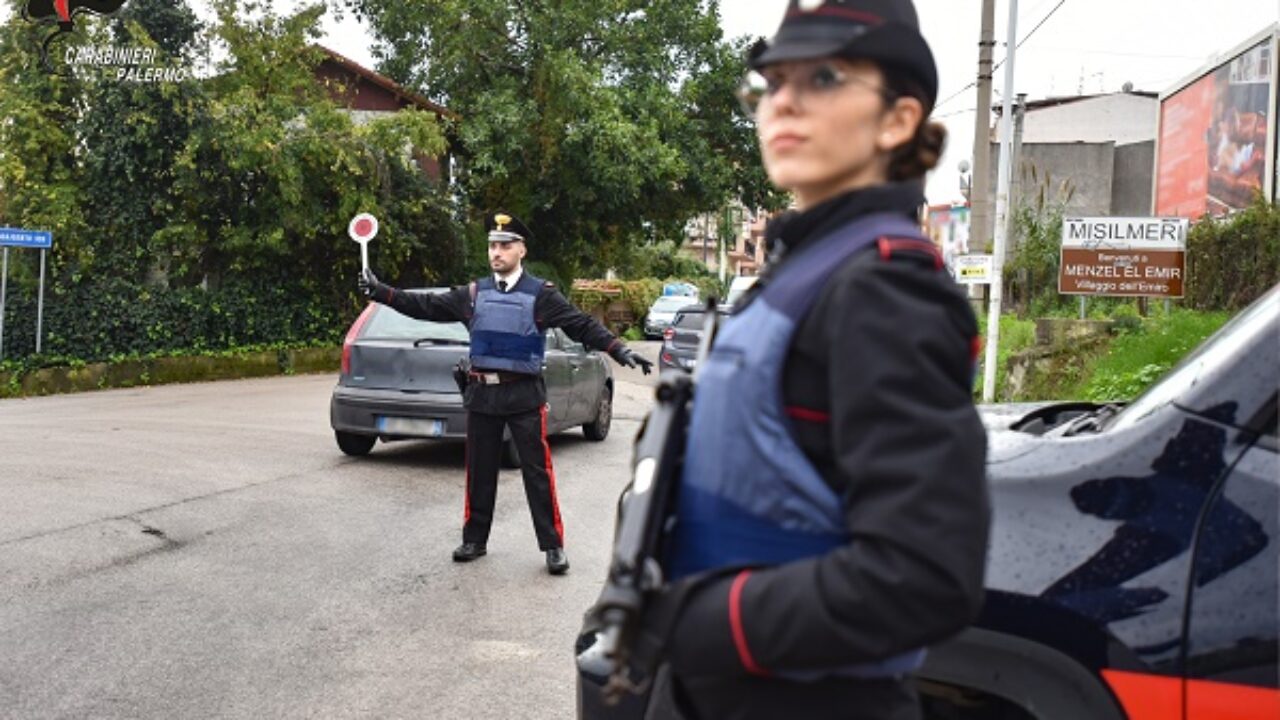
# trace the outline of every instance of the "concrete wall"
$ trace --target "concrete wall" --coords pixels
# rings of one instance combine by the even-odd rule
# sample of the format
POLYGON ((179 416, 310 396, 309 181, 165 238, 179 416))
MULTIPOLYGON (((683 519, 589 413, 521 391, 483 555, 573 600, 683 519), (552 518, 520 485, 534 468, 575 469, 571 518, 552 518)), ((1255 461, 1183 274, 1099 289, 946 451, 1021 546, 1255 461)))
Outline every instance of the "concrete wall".
MULTIPOLYGON (((1051 204, 1057 204, 1066 197, 1065 211, 1066 215, 1111 215, 1116 149, 1112 143, 1037 144, 1024 142, 1020 161, 1013 176, 1011 206, 1015 208, 1022 203, 1034 204, 1041 195, 1051 204)), ((992 167, 991 188, 996 188, 1000 152, 998 144, 992 144, 992 167)), ((1150 183, 1150 170, 1147 174, 1150 183)))
POLYGON ((1115 151, 1115 169, 1111 202, 1112 214, 1118 216, 1149 216, 1152 211, 1152 195, 1155 154, 1155 141, 1150 141, 1117 147, 1115 151))
MULTIPOLYGON (((1117 147, 1111 143, 1023 143, 1021 160, 1013 175, 1012 204, 1015 208, 1021 203, 1035 204, 1042 195, 1052 205, 1071 195, 1064 208, 1067 215, 1090 216, 1149 216, 1151 211, 1154 141, 1117 147)), ((991 146, 991 188, 996 188, 999 153, 998 143, 991 146)))

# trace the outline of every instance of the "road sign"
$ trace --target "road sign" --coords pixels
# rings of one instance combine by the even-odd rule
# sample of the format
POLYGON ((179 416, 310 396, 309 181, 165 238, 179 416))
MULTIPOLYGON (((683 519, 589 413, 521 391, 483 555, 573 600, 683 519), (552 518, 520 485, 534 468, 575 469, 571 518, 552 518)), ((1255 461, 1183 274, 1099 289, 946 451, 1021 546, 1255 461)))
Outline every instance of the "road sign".
POLYGON ((361 245, 362 268, 366 270, 369 268, 368 255, 368 243, 376 237, 379 227, 376 217, 368 213, 361 213, 352 218, 348 227, 348 232, 351 239, 361 245))
POLYGON ((52 233, 48 231, 32 230, 16 228, 0 228, 0 247, 3 251, 0 261, 0 359, 3 355, 4 321, 5 299, 7 292, 7 276, 9 247, 40 249, 40 267, 36 327, 35 350, 38 355, 42 349, 42 334, 43 302, 45 278, 45 258, 47 250, 52 247, 52 233))
POLYGON ((42 249, 49 249, 52 245, 52 233, 48 231, 31 230, 14 228, 0 228, 0 246, 42 249))
POLYGON ((1182 218, 1070 218, 1064 220, 1058 291, 1062 294, 1109 296, 1178 298, 1183 297, 1185 278, 1185 245, 1189 222, 1182 218))
POLYGON ((956 255, 953 259, 954 276, 958 283, 967 285, 990 284, 994 275, 994 256, 989 254, 956 255))

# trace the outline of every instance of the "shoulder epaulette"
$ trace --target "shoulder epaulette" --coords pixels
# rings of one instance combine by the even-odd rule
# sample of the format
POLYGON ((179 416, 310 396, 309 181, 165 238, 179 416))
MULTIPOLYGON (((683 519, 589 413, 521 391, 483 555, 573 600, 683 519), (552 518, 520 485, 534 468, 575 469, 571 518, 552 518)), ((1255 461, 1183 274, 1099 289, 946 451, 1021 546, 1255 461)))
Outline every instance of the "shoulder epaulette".
POLYGON ((938 270, 942 270, 944 266, 942 254, 934 243, 923 240, 911 238, 902 238, 882 237, 877 240, 877 245, 881 260, 888 261, 898 258, 908 259, 918 262, 926 262, 938 270))

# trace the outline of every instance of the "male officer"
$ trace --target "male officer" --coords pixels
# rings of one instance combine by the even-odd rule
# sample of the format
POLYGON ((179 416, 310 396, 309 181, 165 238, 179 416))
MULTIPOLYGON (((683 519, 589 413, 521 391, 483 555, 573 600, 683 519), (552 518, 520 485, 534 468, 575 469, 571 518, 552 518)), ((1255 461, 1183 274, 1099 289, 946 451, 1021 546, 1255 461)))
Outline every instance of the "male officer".
POLYGON ((454 562, 468 562, 485 555, 495 502, 504 426, 509 428, 519 453, 525 489, 540 549, 545 552, 548 573, 561 576, 570 568, 563 546, 563 527, 556 497, 555 478, 546 437, 546 387, 541 375, 546 328, 559 327, 572 338, 593 349, 605 351, 619 364, 650 372, 652 363, 632 352, 599 323, 570 304, 552 285, 525 272, 521 266, 531 234, 521 221, 503 212, 489 219, 489 258, 493 275, 441 294, 404 293, 381 282, 367 269, 358 282, 363 294, 408 316, 431 321, 461 321, 471 330, 470 370, 463 400, 467 411, 467 490, 462 544, 453 552, 454 562))

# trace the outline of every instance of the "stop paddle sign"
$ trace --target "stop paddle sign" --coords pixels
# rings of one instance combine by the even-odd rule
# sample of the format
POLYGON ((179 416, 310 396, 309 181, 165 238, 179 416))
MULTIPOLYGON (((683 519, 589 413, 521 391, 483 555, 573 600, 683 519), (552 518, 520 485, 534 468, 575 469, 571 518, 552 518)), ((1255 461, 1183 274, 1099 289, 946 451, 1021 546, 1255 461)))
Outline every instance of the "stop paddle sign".
POLYGON ((366 270, 369 268, 368 255, 368 244, 377 234, 379 225, 376 217, 368 213, 361 213, 352 218, 348 227, 348 233, 352 240, 361 245, 362 268, 366 270))

